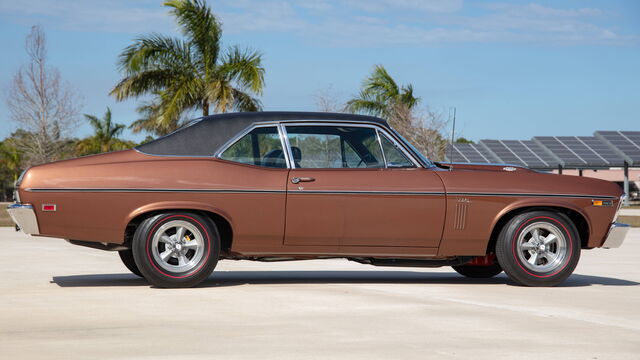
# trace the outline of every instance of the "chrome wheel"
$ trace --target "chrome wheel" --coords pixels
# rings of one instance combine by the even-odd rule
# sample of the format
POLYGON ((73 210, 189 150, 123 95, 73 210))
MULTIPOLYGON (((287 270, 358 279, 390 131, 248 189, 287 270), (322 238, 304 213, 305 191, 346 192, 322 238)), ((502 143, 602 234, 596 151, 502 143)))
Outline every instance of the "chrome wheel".
POLYGON ((173 273, 182 273, 190 271, 198 266, 205 253, 205 241, 201 232, 198 228, 189 222, 182 220, 172 220, 160 226, 153 235, 151 247, 153 257, 156 263, 164 269, 173 273))
POLYGON ((541 273, 550 272, 562 265, 566 258, 568 249, 565 236, 558 227, 547 222, 536 222, 524 228, 518 237, 515 247, 520 263, 530 270, 541 273))

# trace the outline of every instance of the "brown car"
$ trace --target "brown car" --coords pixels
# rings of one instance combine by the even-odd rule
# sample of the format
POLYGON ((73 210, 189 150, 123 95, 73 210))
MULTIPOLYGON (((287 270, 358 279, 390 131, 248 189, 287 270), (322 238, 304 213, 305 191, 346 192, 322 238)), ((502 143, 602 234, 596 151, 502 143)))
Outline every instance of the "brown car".
POLYGON ((548 286, 562 283, 576 267, 582 249, 619 247, 629 227, 615 222, 623 194, 615 183, 582 177, 555 175, 507 165, 440 164, 429 161, 380 118, 353 115, 320 113, 264 112, 208 116, 174 133, 129 150, 79 158, 31 167, 18 180, 17 201, 8 208, 16 224, 27 234, 63 238, 74 244, 118 252, 126 267, 158 287, 189 287, 206 280, 220 259, 242 259, 264 261, 343 258, 370 265, 431 267, 450 266, 467 277, 488 278, 505 271, 514 282, 531 286, 548 286))

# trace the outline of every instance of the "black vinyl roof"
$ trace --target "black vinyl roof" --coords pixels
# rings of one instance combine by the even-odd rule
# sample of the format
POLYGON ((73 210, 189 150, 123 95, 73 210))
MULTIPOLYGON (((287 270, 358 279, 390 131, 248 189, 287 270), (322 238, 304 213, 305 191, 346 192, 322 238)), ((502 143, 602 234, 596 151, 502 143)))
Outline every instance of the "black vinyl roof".
POLYGON ((255 123, 267 122, 300 121, 341 121, 354 123, 375 123, 388 128, 389 126, 386 121, 375 117, 350 114, 318 112, 246 112, 244 113, 230 113, 208 116, 196 121, 190 125, 160 138, 136 147, 135 149, 145 154, 171 156, 212 156, 225 144, 240 132, 255 123))

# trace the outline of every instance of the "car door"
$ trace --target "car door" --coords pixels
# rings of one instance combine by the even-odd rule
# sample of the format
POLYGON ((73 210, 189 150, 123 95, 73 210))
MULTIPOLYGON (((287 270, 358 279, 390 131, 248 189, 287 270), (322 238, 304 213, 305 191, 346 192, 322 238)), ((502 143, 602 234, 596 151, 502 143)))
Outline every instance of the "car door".
POLYGON ((440 179, 432 170, 421 168, 391 135, 373 125, 328 125, 293 124, 285 126, 288 147, 295 166, 289 173, 285 233, 285 245, 337 245, 341 246, 438 247, 441 238, 445 211, 444 187, 440 179))
POLYGON ((211 181, 226 185, 230 188, 210 196, 211 205, 225 209, 225 214, 233 225, 233 250, 246 253, 277 251, 281 248, 284 234, 286 187, 288 169, 284 143, 276 125, 258 125, 239 135, 238 139, 222 150, 218 158, 227 162, 225 166, 226 171, 219 171, 211 175, 211 181))

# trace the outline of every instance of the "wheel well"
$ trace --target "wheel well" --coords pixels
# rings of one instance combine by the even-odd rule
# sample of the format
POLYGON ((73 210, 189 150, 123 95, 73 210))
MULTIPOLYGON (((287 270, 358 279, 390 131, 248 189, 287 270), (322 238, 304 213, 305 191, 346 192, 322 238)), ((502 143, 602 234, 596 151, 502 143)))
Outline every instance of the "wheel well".
POLYGON ((579 213, 571 209, 560 207, 545 206, 543 207, 527 207, 515 209, 503 215, 498 221, 494 227, 491 234, 490 240, 487 247, 487 253, 495 253, 495 248, 499 234, 502 229, 513 217, 526 212, 543 210, 559 212, 565 214, 574 224, 578 232, 581 242, 581 247, 585 249, 588 245, 589 235, 589 227, 585 218, 579 213))
POLYGON ((212 212, 192 209, 164 209, 160 210, 155 210, 141 214, 132 219, 127 225, 125 229, 125 240, 123 245, 130 246, 132 240, 137 227, 146 219, 155 215, 166 212, 177 211, 187 211, 196 213, 209 218, 214 222, 219 232, 221 243, 221 252, 223 255, 228 253, 231 248, 233 236, 233 231, 231 225, 225 218, 218 214, 212 212))

